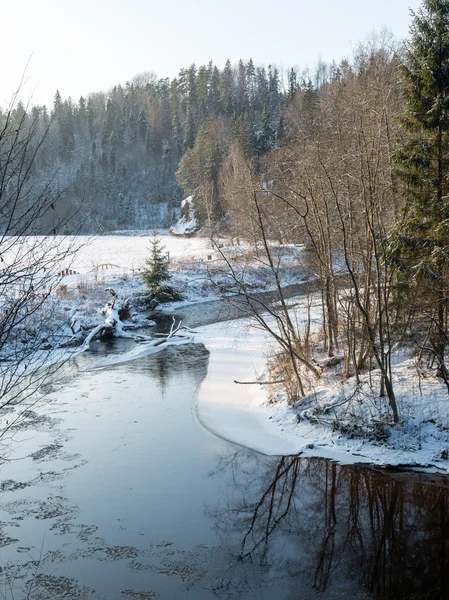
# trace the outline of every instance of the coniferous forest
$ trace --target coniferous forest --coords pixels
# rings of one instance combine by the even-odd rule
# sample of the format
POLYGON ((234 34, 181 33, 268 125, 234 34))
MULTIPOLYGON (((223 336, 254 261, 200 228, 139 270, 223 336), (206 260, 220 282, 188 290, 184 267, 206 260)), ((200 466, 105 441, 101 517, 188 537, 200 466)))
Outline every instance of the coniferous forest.
POLYGON ((294 70, 289 71, 289 93, 279 71, 274 67, 256 66, 252 60, 232 66, 228 61, 222 70, 211 62, 198 68, 194 65, 180 71, 176 79, 159 79, 152 73, 138 75, 124 85, 118 85, 107 92, 94 93, 85 98, 64 98, 56 91, 52 107, 34 106, 26 111, 23 103, 17 103, 12 117, 19 123, 25 116, 28 126, 33 123, 38 141, 47 133, 33 164, 34 184, 51 179, 62 193, 57 211, 76 212, 85 232, 92 232, 168 225, 173 216, 173 208, 178 207, 183 191, 176 176, 181 159, 192 161, 192 155, 199 152, 208 155, 207 173, 196 176, 214 178, 235 139, 250 156, 261 156, 278 145, 284 133, 283 109, 288 99, 305 86, 314 90, 311 80, 301 80, 294 70))

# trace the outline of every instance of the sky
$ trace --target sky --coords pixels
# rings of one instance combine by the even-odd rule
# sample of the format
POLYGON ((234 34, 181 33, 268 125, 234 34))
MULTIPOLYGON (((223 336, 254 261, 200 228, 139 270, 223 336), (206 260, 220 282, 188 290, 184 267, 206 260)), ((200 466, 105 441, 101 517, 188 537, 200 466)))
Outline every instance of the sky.
POLYGON ((319 59, 329 62, 351 56, 354 46, 372 32, 386 27, 399 39, 406 38, 411 19, 409 9, 417 10, 421 0, 261 0, 195 0, 75 0, 23 0, 19 3, 3 0, 1 14, 0 54, 2 61, 0 88, 0 107, 6 106, 25 75, 21 96, 25 101, 31 97, 34 104, 51 104, 57 88, 64 98, 70 96, 74 99, 124 83, 138 73, 151 70, 160 77, 176 77, 181 67, 204 64, 212 60, 222 69, 227 58, 233 63, 251 58, 258 64, 272 64, 281 67, 313 67, 319 59))

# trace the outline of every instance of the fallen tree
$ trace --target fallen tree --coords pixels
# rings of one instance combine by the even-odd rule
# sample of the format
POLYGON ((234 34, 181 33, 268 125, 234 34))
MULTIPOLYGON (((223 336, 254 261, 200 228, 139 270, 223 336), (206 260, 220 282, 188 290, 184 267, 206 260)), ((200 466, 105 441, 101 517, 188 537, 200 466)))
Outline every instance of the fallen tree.
MULTIPOLYGON (((111 298, 100 312, 104 317, 104 321, 92 328, 86 327, 76 318, 72 318, 71 327, 73 335, 70 339, 60 345, 61 348, 79 346, 81 352, 89 349, 91 341, 95 339, 109 339, 113 337, 127 338, 132 339, 140 344, 137 354, 148 354, 152 352, 161 350, 163 346, 194 343, 193 335, 185 335, 178 333, 182 329, 190 329, 182 326, 182 322, 177 323, 174 316, 169 333, 159 333, 152 337, 131 333, 125 329, 131 329, 134 325, 128 321, 132 315, 132 305, 129 297, 122 301, 111 287, 104 290, 110 293, 111 298)), ((136 352, 131 352, 130 356, 135 356, 136 352)))
POLYGON ((101 312, 104 317, 104 321, 93 328, 87 326, 80 321, 79 317, 73 316, 70 323, 70 326, 73 336, 59 345, 60 348, 73 347, 82 345, 88 347, 91 341, 96 338, 107 339, 113 337, 129 337, 134 338, 138 337, 130 334, 125 331, 126 327, 131 328, 133 325, 124 323, 131 317, 132 305, 129 297, 121 302, 113 288, 106 288, 105 291, 110 293, 111 299, 106 303, 101 312))
POLYGON ((112 297, 105 305, 101 312, 104 316, 104 322, 100 324, 91 331, 86 338, 83 345, 88 348, 90 343, 94 338, 99 337, 106 339, 113 337, 126 337, 134 339, 137 337, 125 331, 125 326, 123 322, 130 318, 132 307, 130 299, 128 298, 121 302, 116 293, 112 288, 107 288, 105 291, 110 293, 112 297))

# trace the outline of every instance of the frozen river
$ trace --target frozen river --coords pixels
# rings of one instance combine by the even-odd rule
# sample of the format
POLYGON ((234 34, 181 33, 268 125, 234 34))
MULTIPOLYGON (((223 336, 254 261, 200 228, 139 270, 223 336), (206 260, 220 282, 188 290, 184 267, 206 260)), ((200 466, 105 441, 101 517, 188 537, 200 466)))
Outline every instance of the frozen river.
MULTIPOLYGON (((449 588, 449 484, 447 478, 340 466, 323 460, 264 456, 218 438, 205 429, 197 419, 196 398, 208 368, 208 351, 202 346, 172 348, 156 355, 94 371, 89 368, 98 357, 125 352, 134 342, 117 340, 107 344, 94 344, 94 353, 82 355, 67 368, 63 379, 49 388, 45 406, 33 406, 1 450, 9 459, 0 470, 0 598, 123 600, 290 599, 372 599, 446 599, 449 588)), ((185 321, 197 325, 198 313, 186 308, 185 321)))

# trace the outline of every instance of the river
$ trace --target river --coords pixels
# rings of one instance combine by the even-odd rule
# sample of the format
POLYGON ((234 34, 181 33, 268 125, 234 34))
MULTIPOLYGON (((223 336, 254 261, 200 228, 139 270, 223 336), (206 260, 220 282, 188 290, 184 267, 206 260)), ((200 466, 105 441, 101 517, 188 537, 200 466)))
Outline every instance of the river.
MULTIPOLYGON (((124 600, 299 599, 384 599, 441 599, 449 596, 449 479, 440 477, 402 472, 389 472, 296 457, 266 457, 212 435, 198 421, 195 404, 199 387, 207 374, 208 352, 202 346, 174 347, 158 354, 99 370, 90 369, 96 358, 126 351, 134 342, 116 339, 108 344, 93 344, 93 352, 77 357, 48 389, 44 405, 33 405, 2 446, 1 455, 9 457, 0 470, 0 598, 15 599, 124 600)), ((185 323, 194 326, 217 318, 211 306, 202 305, 181 310, 185 323)), ((159 327, 165 328, 168 317, 161 317, 159 327)))

